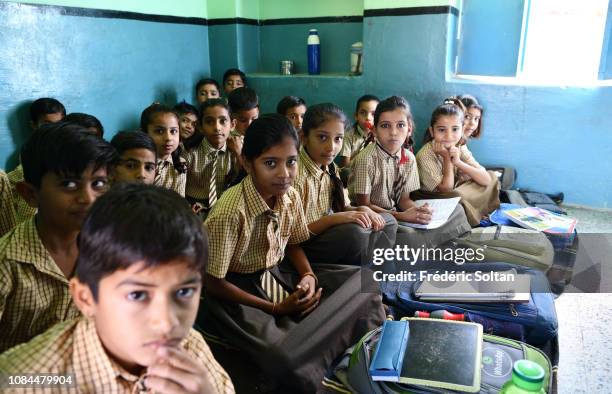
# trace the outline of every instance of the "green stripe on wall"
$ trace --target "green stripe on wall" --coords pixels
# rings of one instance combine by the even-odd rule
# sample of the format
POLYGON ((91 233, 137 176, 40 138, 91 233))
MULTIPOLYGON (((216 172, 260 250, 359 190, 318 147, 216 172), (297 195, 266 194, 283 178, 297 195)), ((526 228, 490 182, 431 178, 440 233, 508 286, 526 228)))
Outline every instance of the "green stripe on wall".
MULTIPOLYGON (((97 9, 135 12, 156 15, 167 15, 185 17, 207 18, 207 13, 206 0, 180 0, 180 3, 166 0, 25 0, 18 3, 51 5, 97 9)), ((5 3, 7 0, 0 0, 5 3)))
POLYGON ((449 6, 457 8, 460 0, 364 0, 364 9, 383 9, 406 8, 420 7, 443 6, 449 6))
POLYGON ((290 1, 284 0, 260 0, 260 19, 264 20, 269 19, 296 18, 322 17, 337 16, 359 16, 363 15, 363 0, 314 0, 304 1, 294 0, 290 1))

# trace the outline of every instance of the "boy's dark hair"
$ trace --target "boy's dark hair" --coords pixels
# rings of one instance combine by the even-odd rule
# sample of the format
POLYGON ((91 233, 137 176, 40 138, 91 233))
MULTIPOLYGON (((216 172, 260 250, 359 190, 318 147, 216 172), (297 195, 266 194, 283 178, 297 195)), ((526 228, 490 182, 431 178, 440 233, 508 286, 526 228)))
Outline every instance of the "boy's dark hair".
MULTIPOLYGON (((167 114, 165 113, 173 114, 177 119, 177 123, 179 120, 179 116, 169 107, 158 103, 154 103, 141 112, 140 129, 143 133, 147 134, 148 125, 152 122, 153 118, 156 114, 167 114)), ((172 160, 174 168, 180 173, 187 173, 187 167, 186 163, 182 162, 180 158, 182 151, 180 145, 171 155, 172 160)))
POLYGON ((224 73, 222 81, 222 82, 224 86, 227 80, 230 76, 236 75, 240 76, 242 80, 244 85, 247 85, 246 77, 245 73, 240 70, 236 68, 231 68, 233 69, 229 69, 224 73))
POLYGON ((306 106, 306 102, 302 98, 295 96, 286 96, 281 99, 277 105, 277 113, 282 115, 286 115, 288 110, 295 107, 300 106, 306 106))
POLYGON ((123 131, 116 134, 112 139, 110 143, 117 151, 119 156, 123 154, 125 151, 133 149, 146 149, 152 152, 157 158, 157 150, 153 140, 148 134, 132 131, 123 131))
POLYGON ((202 124, 204 116, 204 112, 209 108, 218 106, 226 109, 231 116, 231 110, 230 106, 224 99, 220 98, 212 98, 202 103, 199 108, 199 120, 200 124, 202 124))
POLYGON ((30 106, 30 118, 33 123, 37 123, 43 115, 57 113, 61 113, 64 118, 66 115, 66 110, 64 106, 61 102, 56 99, 52 98, 39 98, 33 102, 30 106))
MULTIPOLYGON (((225 99, 217 98, 207 100, 200 105, 198 117, 199 124, 203 126, 204 118, 204 114, 207 108, 219 106, 226 109, 228 112, 228 114, 231 114, 230 108, 225 99)), ((183 141, 183 145, 186 151, 190 151, 195 148, 199 146, 205 137, 203 132, 196 132, 191 136, 183 141)))
POLYGON ((96 200, 83 223, 78 240, 79 254, 77 261, 76 275, 80 281, 89 287, 96 302, 98 301, 98 285, 103 278, 137 263, 143 262, 146 268, 160 266, 176 260, 187 261, 197 272, 204 273, 208 255, 208 241, 200 219, 192 211, 187 201, 174 191, 156 186, 132 183, 117 184, 108 192, 96 200), (151 242, 151 234, 155 234, 155 241, 151 242))
POLYGON ((473 95, 465 94, 458 97, 460 101, 461 101, 465 108, 466 114, 468 109, 473 108, 477 109, 481 112, 481 117, 477 128, 472 134, 470 138, 478 138, 482 135, 483 128, 484 108, 473 95))
POLYGON ((355 109, 355 112, 356 114, 359 110, 361 104, 365 102, 371 101, 375 101, 379 103, 380 103, 381 100, 376 96, 368 94, 361 96, 357 101, 355 109))
POLYGON ((198 111, 196 107, 184 101, 177 104, 173 107, 173 111, 180 116, 186 114, 192 114, 196 116, 196 117, 200 117, 198 111))
POLYGON ((107 142, 91 133, 80 125, 64 122, 42 125, 37 132, 33 133, 21 150, 21 159, 23 167, 25 181, 37 188, 41 187, 41 180, 46 173, 53 172, 59 176, 80 178, 84 170, 92 164, 94 171, 104 167, 108 170, 115 165, 118 157, 116 150, 107 142))
MULTIPOLYGON (((465 111, 465 107, 461 101, 455 96, 445 99, 444 103, 435 108, 431 116, 430 123, 430 127, 433 127, 434 125, 441 116, 458 116, 461 120, 461 125, 463 122, 465 111)), ((430 132, 426 130, 424 137, 424 142, 426 143, 434 139, 433 138, 430 132)))
MULTIPOLYGON (((303 136, 308 136, 311 130, 320 126, 329 120, 334 119, 340 121, 343 125, 343 130, 346 126, 347 119, 342 109, 336 105, 331 103, 324 103, 311 106, 305 113, 302 128, 303 136)), ((328 167, 328 173, 332 181, 332 208, 334 212, 341 212, 345 210, 345 200, 342 180, 337 176, 335 164, 332 162, 328 167)))
POLYGON ((259 106, 258 97, 256 93, 253 89, 246 87, 241 87, 233 90, 228 96, 228 103, 231 110, 232 116, 240 111, 246 111, 251 110, 259 106))
POLYGON ((100 121, 94 116, 89 114, 83 113, 70 113, 63 119, 67 122, 74 123, 81 126, 85 128, 94 128, 97 130, 96 135, 102 139, 104 133, 104 129, 100 121))
POLYGON ((205 79, 200 79, 197 83, 195 87, 195 91, 196 95, 197 95, 200 88, 205 85, 210 84, 214 85, 220 93, 220 87, 217 81, 213 79, 209 78, 203 78, 205 79))

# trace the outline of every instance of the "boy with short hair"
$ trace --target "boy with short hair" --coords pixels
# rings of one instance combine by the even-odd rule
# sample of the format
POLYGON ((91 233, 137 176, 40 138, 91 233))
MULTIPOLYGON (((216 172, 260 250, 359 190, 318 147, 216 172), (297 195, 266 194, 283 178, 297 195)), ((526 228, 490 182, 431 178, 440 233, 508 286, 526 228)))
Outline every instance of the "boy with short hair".
POLYGON ((198 106, 207 100, 215 98, 220 98, 220 88, 218 83, 216 80, 209 78, 205 78, 198 81, 195 88, 197 104, 198 106))
POLYGON ((246 86, 246 77, 245 73, 238 69, 234 68, 233 69, 229 69, 224 73, 222 82, 225 94, 228 95, 234 90, 238 88, 246 86))
MULTIPOLYGON (((24 181, 23 168, 20 163, 15 169, 7 174, 10 185, 10 189, 5 190, 0 198, 4 201, 12 201, 13 208, 12 211, 14 215, 12 220, 7 220, 4 224, 0 224, 0 236, 4 235, 16 225, 34 216, 37 209, 30 207, 17 191, 16 184, 24 181), (12 227, 7 227, 10 223, 14 223, 12 227)), ((44 124, 60 122, 66 117, 66 111, 64 105, 54 98, 39 98, 30 105, 30 126, 34 131, 44 124)))
POLYGON ((257 94, 253 89, 246 87, 242 87, 234 90, 229 94, 228 99, 232 120, 235 120, 235 127, 230 134, 233 137, 243 137, 248 127, 253 121, 259 117, 259 103, 257 94))
POLYGON ((38 373, 73 374, 74 392, 93 393, 97 392, 130 393, 135 392, 234 393, 232 382, 221 366, 216 362, 202 336, 192 328, 197 312, 208 253, 207 238, 200 221, 176 192, 155 186, 136 184, 124 184, 116 186, 95 203, 83 225, 79 241, 79 254, 76 275, 70 282, 70 291, 83 316, 57 325, 28 343, 0 355, 0 368, 5 374, 38 373), (151 234, 155 234, 155 242, 151 242, 151 234))
POLYGON ((77 238, 83 219, 96 198, 107 190, 107 173, 114 164, 116 157, 115 149, 106 142, 87 132, 80 126, 66 123, 43 125, 21 149, 25 181, 17 184, 18 191, 31 206, 38 209, 37 215, 20 224, 0 239, 0 333, 0 352, 26 341, 43 332, 56 323, 77 316, 78 312, 72 303, 68 288, 68 280, 74 271, 77 254, 77 238))
POLYGON ((63 104, 55 98, 39 98, 30 104, 30 125, 34 131, 44 124, 49 123, 55 123, 64 119, 66 115, 66 110, 63 104))
POLYGON ((112 180, 117 183, 124 182, 138 182, 148 184, 154 184, 157 159, 157 152, 156 147, 151 137, 147 134, 139 132, 127 131, 123 131, 116 134, 111 141, 111 145, 116 149, 119 157, 117 164, 112 173, 112 180))
POLYGON ((104 133, 104 129, 100 121, 94 116, 89 114, 83 113, 70 113, 63 119, 67 122, 74 123, 81 126, 100 138, 103 138, 104 133))

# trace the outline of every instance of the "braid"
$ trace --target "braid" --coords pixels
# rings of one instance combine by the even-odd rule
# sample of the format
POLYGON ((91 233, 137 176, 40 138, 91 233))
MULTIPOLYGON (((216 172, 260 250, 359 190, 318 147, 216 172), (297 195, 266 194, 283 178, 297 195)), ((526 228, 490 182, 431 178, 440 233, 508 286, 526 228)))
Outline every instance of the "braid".
POLYGON ((334 165, 333 161, 328 167, 328 174, 330 175, 332 182, 332 210, 335 212, 342 212, 346 209, 345 202, 343 184, 339 177, 337 176, 335 163, 334 165))

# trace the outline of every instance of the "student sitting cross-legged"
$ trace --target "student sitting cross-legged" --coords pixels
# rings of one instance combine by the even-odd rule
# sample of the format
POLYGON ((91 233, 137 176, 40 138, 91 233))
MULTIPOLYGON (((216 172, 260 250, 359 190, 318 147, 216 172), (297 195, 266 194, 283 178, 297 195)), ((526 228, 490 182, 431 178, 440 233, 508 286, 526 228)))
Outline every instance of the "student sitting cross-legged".
POLYGON ((128 183, 115 186, 95 203, 83 225, 79 240, 79 253, 76 275, 70 282, 70 293, 83 316, 59 324, 27 343, 13 348, 0 356, 0 370, 9 375, 21 373, 71 375, 74 387, 56 386, 54 392, 104 393, 234 393, 233 386, 227 374, 214 359, 202 337, 192 327, 199 305, 202 277, 207 259, 207 239, 199 220, 191 211, 186 201, 173 191, 158 187, 135 183, 128 183))
POLYGON ((78 312, 72 303, 68 289, 68 282, 74 271, 77 257, 77 238, 83 219, 96 198, 105 192, 108 186, 108 173, 116 159, 116 151, 111 145, 79 126, 65 123, 58 123, 43 126, 35 132, 21 150, 25 181, 17 184, 17 189, 30 206, 38 208, 36 216, 20 224, 0 239, 0 352, 26 341, 43 332, 56 323, 77 316, 78 312))
POLYGON ((372 279, 361 275, 360 267, 332 264, 311 264, 299 244, 307 240, 309 235, 300 197, 292 185, 297 172, 299 142, 294 128, 284 116, 275 114, 256 119, 246 132, 242 154, 247 176, 238 184, 226 190, 207 217, 205 224, 210 236, 210 262, 205 277, 205 293, 197 322, 207 333, 222 338, 250 358, 246 368, 261 368, 268 383, 286 386, 286 392, 315 393, 325 372, 335 358, 360 338, 364 333, 380 324, 384 318, 381 298, 372 279), (279 266, 286 252, 288 264, 279 266))

